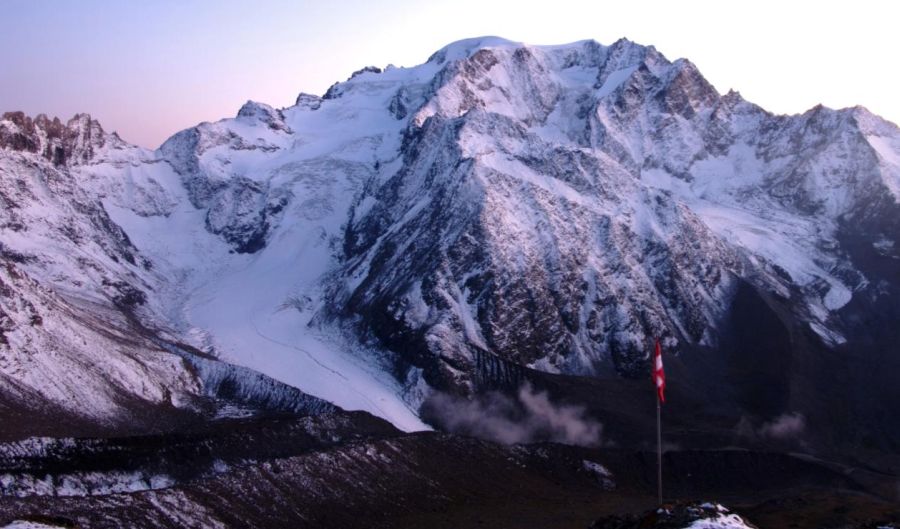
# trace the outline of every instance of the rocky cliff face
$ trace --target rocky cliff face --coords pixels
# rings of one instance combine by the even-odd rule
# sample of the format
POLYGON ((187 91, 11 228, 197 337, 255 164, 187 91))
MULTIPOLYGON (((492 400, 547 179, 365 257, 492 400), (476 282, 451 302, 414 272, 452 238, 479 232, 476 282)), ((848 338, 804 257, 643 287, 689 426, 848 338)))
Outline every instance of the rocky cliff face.
POLYGON ((127 145, 115 134, 106 134, 99 123, 87 114, 78 114, 65 124, 57 118, 50 119, 42 113, 33 119, 20 112, 8 112, 3 114, 0 124, 0 148, 37 154, 57 166, 84 164, 90 162, 102 148, 123 149, 127 145))
MULTIPOLYGON (((411 413, 431 387, 466 394, 519 381, 527 373, 640 377, 646 372, 648 344, 659 337, 688 384, 705 385, 720 401, 763 418, 798 409, 815 411, 814 396, 831 383, 813 357, 840 371, 858 354, 868 371, 876 357, 895 366, 900 360, 863 354, 893 339, 888 325, 900 311, 896 302, 900 181, 900 130, 862 108, 835 110, 818 107, 798 116, 775 116, 732 93, 719 94, 688 60, 670 61, 654 49, 623 40, 607 46, 590 41, 561 46, 531 46, 489 38, 455 42, 415 68, 364 68, 320 98, 301 93, 294 107, 279 110, 249 101, 236 117, 178 132, 155 153, 125 145, 83 115, 68 123, 7 113, 0 123, 4 249, 46 288, 104 300, 166 336, 258 370, 346 407, 364 409, 413 428, 411 413), (727 390, 708 381, 731 381, 727 390), (758 394, 766 386, 778 397, 758 394)), ((880 383, 853 406, 894 391, 880 383)))

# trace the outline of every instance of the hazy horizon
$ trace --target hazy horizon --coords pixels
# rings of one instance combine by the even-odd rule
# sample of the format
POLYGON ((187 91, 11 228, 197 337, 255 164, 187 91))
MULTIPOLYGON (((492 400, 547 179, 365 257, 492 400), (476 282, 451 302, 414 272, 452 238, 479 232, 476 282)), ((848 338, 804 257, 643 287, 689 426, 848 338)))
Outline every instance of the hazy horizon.
POLYGON ((670 59, 688 57, 721 93, 735 88, 747 99, 775 113, 800 113, 820 103, 834 108, 861 105, 895 123, 900 122, 899 75, 884 58, 900 48, 900 36, 892 30, 897 8, 864 1, 849 11, 840 4, 763 2, 723 11, 715 2, 653 3, 652 7, 562 0, 552 4, 462 1, 421 6, 409 0, 394 0, 375 6, 356 0, 324 6, 320 3, 268 0, 249 8, 237 1, 184 3, 169 0, 146 4, 125 4, 104 0, 78 2, 9 0, 0 5, 7 31, 0 33, 0 44, 6 52, 0 59, 0 112, 20 110, 32 116, 41 113, 66 119, 85 111, 130 142, 153 148, 180 129, 234 115, 246 100, 262 101, 278 108, 292 105, 300 91, 318 94, 363 66, 414 66, 450 42, 488 34, 536 45, 561 44, 590 38, 607 45, 622 37, 657 48, 670 59))

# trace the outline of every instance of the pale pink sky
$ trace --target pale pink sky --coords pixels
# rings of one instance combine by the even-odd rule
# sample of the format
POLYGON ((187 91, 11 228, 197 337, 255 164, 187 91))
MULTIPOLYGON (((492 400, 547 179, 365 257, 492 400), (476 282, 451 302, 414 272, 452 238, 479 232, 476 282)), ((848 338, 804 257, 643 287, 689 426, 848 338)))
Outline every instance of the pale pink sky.
POLYGON ((290 0, 259 0, 251 3, 226 0, 123 2, 116 0, 6 0, 0 3, 0 50, 0 111, 16 110, 69 117, 77 112, 88 112, 129 141, 154 148, 176 131, 203 121, 232 116, 247 98, 281 107, 291 105, 300 91, 322 94, 327 87, 365 65, 409 66, 423 62, 435 50, 453 41, 474 36, 495 35, 532 44, 556 44, 591 38, 607 45, 623 36, 642 44, 652 44, 669 58, 689 57, 722 93, 733 87, 750 100, 778 113, 799 113, 821 102, 833 108, 860 104, 895 122, 900 122, 900 76, 896 56, 900 49, 900 33, 895 29, 900 12, 893 2, 865 0, 850 2, 761 1, 751 2, 693 1, 618 2, 555 0, 551 2, 468 0, 420 2, 409 0, 307 2, 290 0))

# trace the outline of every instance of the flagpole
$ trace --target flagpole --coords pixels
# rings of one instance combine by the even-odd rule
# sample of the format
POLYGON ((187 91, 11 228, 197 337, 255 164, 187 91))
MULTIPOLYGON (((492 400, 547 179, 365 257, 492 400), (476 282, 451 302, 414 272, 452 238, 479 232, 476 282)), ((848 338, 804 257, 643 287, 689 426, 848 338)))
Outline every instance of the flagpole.
POLYGON ((655 345, 653 356, 653 378, 656 389, 656 400, 657 406, 656 410, 657 428, 657 468, 658 500, 660 506, 663 501, 662 488, 662 454, 661 431, 661 405, 665 400, 664 394, 665 386, 665 373, 663 368, 662 355, 659 339, 657 338, 655 345))
POLYGON ((661 437, 661 405, 658 393, 657 394, 657 410, 657 440, 658 470, 658 502, 661 506, 663 502, 662 489, 662 460, 661 437))

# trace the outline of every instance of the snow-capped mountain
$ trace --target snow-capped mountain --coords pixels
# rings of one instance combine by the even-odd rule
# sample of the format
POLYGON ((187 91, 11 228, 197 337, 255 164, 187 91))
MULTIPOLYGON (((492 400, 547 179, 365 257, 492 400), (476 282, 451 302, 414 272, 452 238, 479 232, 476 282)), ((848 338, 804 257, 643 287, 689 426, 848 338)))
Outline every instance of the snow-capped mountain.
MULTIPOLYGON (((537 369, 589 374, 611 360, 620 371, 633 373, 643 366, 649 340, 662 335, 671 348, 683 343, 716 344, 718 327, 739 279, 796 301, 796 311, 828 344, 842 343, 845 331, 834 314, 868 283, 835 240, 839 224, 882 208, 894 216, 898 190, 896 128, 861 109, 834 111, 818 108, 798 117, 775 117, 731 94, 720 97, 687 60, 671 63, 655 51, 623 40, 607 48, 591 42, 552 48, 528 47, 500 41, 460 42, 434 55, 427 65, 440 70, 426 90, 398 91, 402 108, 413 108, 398 169, 389 168, 385 183, 354 204, 346 237, 344 275, 338 283, 336 300, 385 340, 413 335, 421 341, 416 346, 447 360, 448 371, 470 372, 478 349, 537 369)), ((332 91, 344 97, 382 85, 393 72, 364 74, 332 91)))
MULTIPOLYGON (((731 373, 759 363, 788 361, 791 367, 755 367, 729 400, 762 416, 804 407, 823 382, 806 357, 778 357, 784 351, 850 351, 845 357, 827 356, 833 367, 890 340, 897 314, 900 219, 900 129, 860 107, 840 110, 817 107, 799 116, 774 116, 733 92, 720 95, 688 60, 670 61, 653 48, 622 40, 606 47, 590 40, 561 46, 530 46, 491 37, 452 43, 415 68, 364 68, 320 97, 301 93, 295 106, 279 110, 249 101, 235 117, 181 131, 155 151, 130 146, 82 114, 68 123, 7 113, 0 123, 0 210, 4 294, 0 310, 0 342, 7 401, 18 391, 64 407, 70 398, 92 414, 118 414, 122 395, 179 409, 203 391, 194 369, 172 344, 256 371, 344 408, 367 410, 407 430, 424 428, 416 409, 431 388, 465 394, 507 383, 530 371, 593 376, 638 376, 645 372, 649 342, 659 336, 689 378, 731 373), (774 388, 777 402, 756 398, 762 384, 774 388)), ((896 392, 880 380, 871 391, 896 392)))

